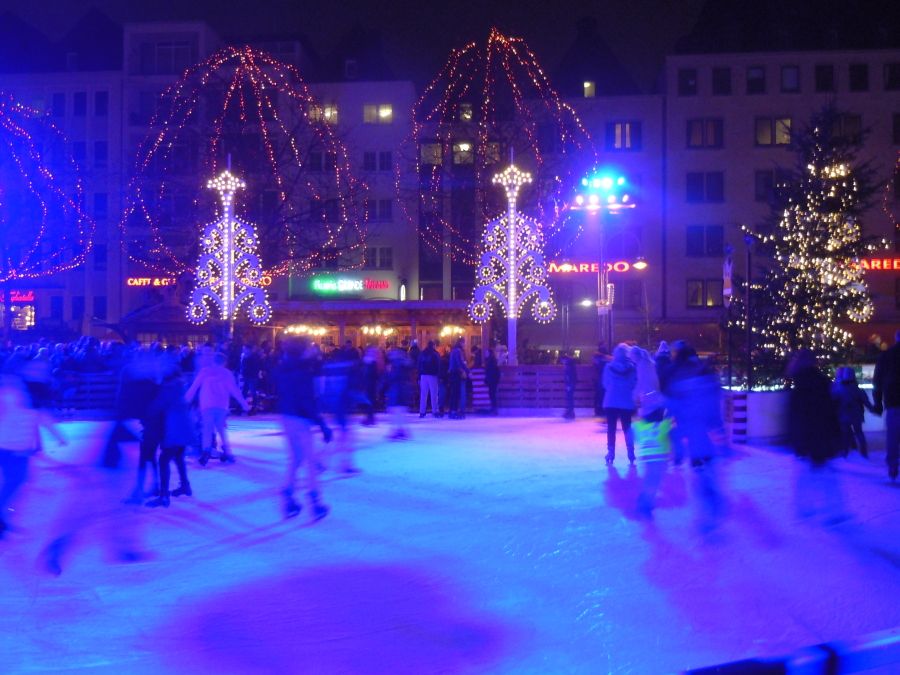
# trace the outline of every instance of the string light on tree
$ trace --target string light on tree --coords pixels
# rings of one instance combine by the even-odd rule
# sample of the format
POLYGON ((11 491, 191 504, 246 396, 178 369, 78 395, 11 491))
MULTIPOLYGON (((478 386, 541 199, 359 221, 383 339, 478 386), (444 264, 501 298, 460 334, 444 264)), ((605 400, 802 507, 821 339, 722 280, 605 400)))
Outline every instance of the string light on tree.
POLYGON ((214 205, 194 190, 196 174, 218 175, 230 155, 244 170, 251 187, 244 202, 250 218, 258 224, 262 256, 270 276, 301 274, 327 263, 362 264, 366 229, 365 198, 366 186, 352 175, 348 151, 337 135, 337 106, 315 100, 297 69, 258 49, 247 46, 227 47, 185 71, 182 77, 162 94, 137 160, 135 175, 127 190, 121 227, 129 258, 161 274, 175 275, 191 271, 189 261, 195 259, 194 241, 185 238, 183 232, 214 205))
POLYGON ((259 242, 253 227, 236 216, 234 212, 234 196, 236 191, 246 187, 244 182, 228 171, 224 171, 217 178, 209 180, 206 187, 218 191, 222 206, 222 214, 219 219, 205 227, 201 239, 201 253, 196 272, 197 282, 188 307, 188 318, 192 323, 201 324, 209 320, 212 308, 216 310, 222 318, 230 323, 236 318, 240 310, 245 307, 250 321, 257 325, 265 324, 271 316, 271 309, 264 289, 261 285, 262 271, 257 251, 259 242))
POLYGON ((765 308, 758 329, 762 349, 780 358, 799 348, 809 348, 824 361, 838 362, 849 355, 853 345, 852 334, 841 324, 869 321, 875 312, 859 260, 887 243, 864 236, 860 218, 873 194, 874 189, 868 168, 855 162, 862 140, 837 133, 839 113, 829 107, 814 116, 807 128, 792 139, 798 163, 789 181, 778 188, 775 216, 777 220, 771 234, 757 237, 773 261, 760 287, 759 304, 765 308))
POLYGON ((486 181, 509 151, 533 170, 535 198, 533 214, 541 223, 554 255, 559 255, 580 235, 581 219, 569 220, 565 196, 587 165, 593 165, 597 159, 591 138, 573 109, 560 99, 524 39, 506 36, 492 28, 485 45, 472 43, 451 52, 449 60, 423 93, 413 109, 413 130, 401 145, 400 162, 395 164, 395 184, 401 208, 409 222, 419 229, 421 240, 432 250, 467 265, 477 266, 480 234, 462 223, 482 223, 503 207, 495 199, 486 181), (446 215, 451 205, 447 185, 471 187, 474 197, 474 214, 446 215), (403 183, 406 176, 413 176, 409 184, 403 183))
POLYGON ((557 308, 547 281, 548 275, 543 256, 543 239, 538 222, 517 211, 517 200, 521 186, 532 182, 532 175, 511 165, 502 172, 495 175, 492 180, 493 184, 503 187, 507 200, 507 215, 488 221, 483 236, 483 251, 476 279, 477 283, 469 308, 470 317, 480 324, 490 319, 494 301, 501 306, 508 319, 509 364, 516 365, 516 332, 518 316, 530 301, 533 318, 542 323, 548 323, 556 317, 557 308))

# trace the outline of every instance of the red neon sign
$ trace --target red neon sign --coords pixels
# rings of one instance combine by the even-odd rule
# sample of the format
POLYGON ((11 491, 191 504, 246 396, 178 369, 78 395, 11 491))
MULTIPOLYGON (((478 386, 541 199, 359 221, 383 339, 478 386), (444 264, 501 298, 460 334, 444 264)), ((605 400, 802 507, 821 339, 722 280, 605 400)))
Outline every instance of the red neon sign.
MULTIPOLYGON (((550 262, 548 268, 548 273, 560 273, 564 274, 581 273, 590 273, 597 274, 600 270, 600 264, 595 262, 593 263, 570 263, 566 262, 562 263, 550 262)), ((605 263, 605 270, 608 272, 624 273, 629 271, 633 268, 633 264, 627 261, 620 260, 620 261, 609 262, 605 263)))
POLYGON ((875 258, 861 259, 859 262, 859 267, 868 271, 900 271, 900 257, 895 257, 891 258, 875 258))
MULTIPOLYGON (((17 290, 13 289, 10 293, 12 303, 29 303, 35 301, 35 290, 17 290)), ((5 293, 0 290, 0 302, 5 302, 5 293)))

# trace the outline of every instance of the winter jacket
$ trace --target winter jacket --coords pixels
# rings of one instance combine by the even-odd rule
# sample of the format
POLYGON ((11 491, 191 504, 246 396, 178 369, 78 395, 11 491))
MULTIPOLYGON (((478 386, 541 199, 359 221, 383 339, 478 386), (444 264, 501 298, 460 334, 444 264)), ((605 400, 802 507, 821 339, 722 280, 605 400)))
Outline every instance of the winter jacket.
POLYGON ((603 370, 603 385, 605 392, 603 402, 603 408, 634 410, 635 406, 634 399, 634 394, 637 382, 637 375, 635 365, 627 358, 627 350, 623 347, 617 347, 614 352, 613 360, 607 364, 603 370))
POLYGON ((831 395, 830 381, 818 368, 811 366, 799 370, 793 375, 788 408, 789 442, 798 456, 808 457, 816 464, 821 464, 834 457, 838 453, 841 436, 836 405, 831 395))
POLYGON ((417 365, 420 375, 429 375, 438 376, 440 369, 440 356, 436 349, 432 347, 426 347, 419 356, 417 365))
POLYGON ((449 368, 449 372, 452 373, 457 372, 468 373, 468 368, 463 350, 459 347, 455 347, 450 351, 449 368))
POLYGON ((185 399, 184 387, 181 379, 174 379, 163 383, 160 387, 156 400, 150 405, 154 414, 161 416, 163 427, 163 439, 161 445, 164 448, 184 447, 195 444, 197 440, 195 427, 191 419, 189 407, 185 399))
POLYGON ((232 372, 222 365, 211 365, 202 367, 185 395, 186 401, 191 402, 199 391, 199 406, 201 410, 214 409, 228 409, 231 396, 244 407, 248 406, 236 383, 232 372))
POLYGON ((706 460, 714 456, 718 450, 713 441, 713 434, 723 428, 723 422, 721 412, 721 386, 715 373, 695 357, 672 363, 664 392, 667 409, 674 419, 680 434, 687 439, 689 454, 692 460, 706 460))
POLYGON ((832 384, 831 393, 837 408, 839 422, 843 425, 856 424, 861 425, 864 420, 865 408, 872 408, 866 392, 861 389, 855 381, 839 381, 832 384))
POLYGON ((278 395, 277 403, 278 411, 282 414, 305 418, 316 422, 320 418, 315 393, 315 385, 316 365, 314 361, 298 356, 286 355, 276 372, 278 395))

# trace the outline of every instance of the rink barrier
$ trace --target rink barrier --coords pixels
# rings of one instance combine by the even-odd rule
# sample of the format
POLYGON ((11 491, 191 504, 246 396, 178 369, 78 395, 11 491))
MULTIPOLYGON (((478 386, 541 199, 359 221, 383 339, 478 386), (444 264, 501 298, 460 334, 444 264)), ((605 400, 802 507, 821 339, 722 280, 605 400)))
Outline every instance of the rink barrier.
POLYGON ((726 391, 725 404, 725 419, 728 425, 730 440, 732 444, 746 444, 748 432, 747 397, 747 392, 731 391, 726 391))
POLYGON ((877 668, 891 667, 891 672, 900 672, 900 628, 894 628, 847 640, 840 640, 802 648, 784 657, 765 659, 749 659, 684 671, 684 675, 835 675, 860 672, 877 668))
MULTIPOLYGON (((519 365, 519 366, 501 366, 501 377, 498 387, 498 400, 500 408, 523 409, 535 408, 556 409, 565 409, 565 393, 564 370, 560 365, 519 365)), ((574 395, 576 408, 594 408, 594 368, 589 365, 579 365, 576 370, 577 378, 574 395)))

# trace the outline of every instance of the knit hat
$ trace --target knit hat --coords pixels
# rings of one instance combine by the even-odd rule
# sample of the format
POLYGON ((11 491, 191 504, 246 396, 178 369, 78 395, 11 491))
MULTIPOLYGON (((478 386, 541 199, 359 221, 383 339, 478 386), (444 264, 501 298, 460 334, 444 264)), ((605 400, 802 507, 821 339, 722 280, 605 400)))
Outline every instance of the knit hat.
POLYGON ((660 341, 657 352, 656 351, 656 356, 669 355, 670 353, 670 349, 668 343, 665 341, 660 341))

